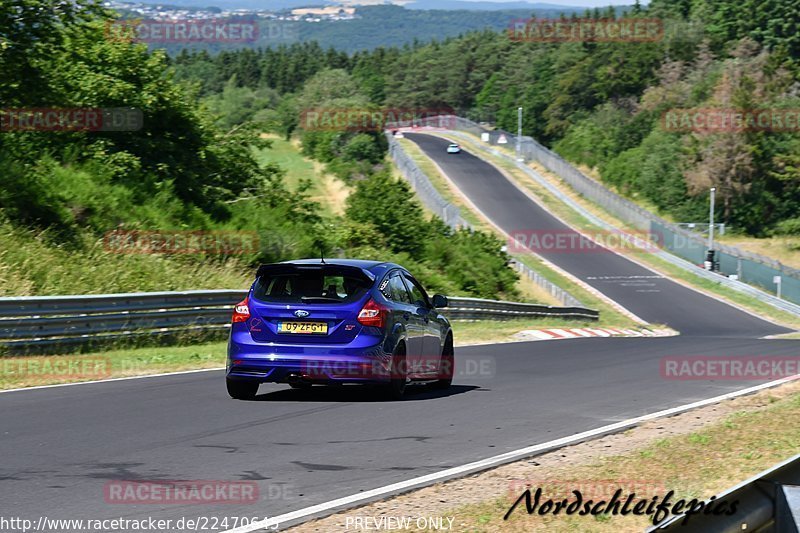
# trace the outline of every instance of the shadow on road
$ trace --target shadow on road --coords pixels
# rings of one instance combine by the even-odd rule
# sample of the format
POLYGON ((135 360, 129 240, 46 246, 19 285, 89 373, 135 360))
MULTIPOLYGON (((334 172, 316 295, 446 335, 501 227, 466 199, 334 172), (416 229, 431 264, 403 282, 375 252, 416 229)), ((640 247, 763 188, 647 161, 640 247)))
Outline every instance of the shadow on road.
POLYGON ((438 389, 430 385, 418 385, 414 384, 407 387, 404 399, 400 400, 392 400, 386 397, 380 388, 372 386, 352 385, 316 386, 306 389, 293 389, 289 388, 257 395, 254 401, 295 402, 393 402, 397 401, 404 402, 436 399, 466 393, 481 388, 474 385, 453 385, 447 389, 438 389))

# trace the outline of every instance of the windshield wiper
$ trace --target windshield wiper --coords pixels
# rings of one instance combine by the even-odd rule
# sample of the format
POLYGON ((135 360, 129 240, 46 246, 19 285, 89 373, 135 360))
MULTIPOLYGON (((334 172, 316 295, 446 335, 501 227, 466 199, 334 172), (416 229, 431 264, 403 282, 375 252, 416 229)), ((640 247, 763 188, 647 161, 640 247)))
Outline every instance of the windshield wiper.
POLYGON ((303 301, 318 300, 327 301, 340 302, 341 300, 337 298, 324 297, 320 296, 304 296, 300 298, 302 302, 303 301))

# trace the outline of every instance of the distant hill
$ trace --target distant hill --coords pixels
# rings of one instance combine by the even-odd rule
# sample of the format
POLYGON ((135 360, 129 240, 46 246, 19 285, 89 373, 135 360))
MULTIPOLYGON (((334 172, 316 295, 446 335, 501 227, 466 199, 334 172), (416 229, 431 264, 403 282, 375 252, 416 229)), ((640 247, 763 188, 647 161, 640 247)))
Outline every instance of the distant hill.
MULTIPOLYGON (((400 4, 412 10, 461 10, 474 11, 533 10, 541 11, 543 17, 545 13, 575 12, 582 12, 587 8, 536 2, 527 2, 522 0, 493 2, 488 0, 478 1, 456 0, 399 0, 395 1, 387 0, 385 5, 400 4)), ((201 8, 210 7, 217 7, 225 9, 256 9, 283 10, 304 7, 314 7, 344 3, 358 7, 360 5, 358 0, 347 2, 339 2, 332 0, 168 0, 168 4, 177 6, 201 8)), ((158 0, 137 0, 146 4, 163 5, 166 3, 158 0)), ((364 1, 365 4, 373 3, 364 1)))
POLYGON ((505 2, 481 1, 449 0, 417 0, 404 5, 407 9, 422 10, 465 10, 488 11, 513 10, 525 10, 528 12, 535 10, 542 16, 546 16, 545 13, 549 13, 553 14, 562 13, 581 12, 585 11, 586 7, 578 7, 553 4, 527 2, 522 0, 505 2))
POLYGON ((201 8, 212 7, 217 7, 225 9, 257 9, 275 11, 305 7, 330 5, 340 3, 328 0, 169 0, 165 1, 153 0, 135 0, 141 3, 155 5, 163 5, 167 4, 185 7, 197 7, 201 8))
MULTIPOLYGON (((417 10, 404 8, 397 6, 371 6, 358 8, 357 13, 361 18, 347 21, 323 22, 312 24, 304 23, 299 26, 301 41, 317 41, 324 47, 332 46, 337 49, 346 51, 367 50, 382 46, 400 46, 417 40, 423 42, 455 36, 469 31, 486 29, 501 30, 508 28, 512 19, 533 17, 534 11, 529 9, 484 11, 470 10, 417 10)), ((556 11, 535 11, 537 16, 550 17, 562 12, 572 12, 563 10, 556 11)), ((451 0, 424 0, 447 2, 451 0)))
MULTIPOLYGON (((358 7, 357 11, 358 19, 334 21, 326 20, 314 23, 295 21, 262 21, 259 40, 250 45, 213 43, 209 44, 169 45, 165 47, 170 54, 175 54, 186 48, 192 50, 204 49, 212 53, 222 50, 250 47, 272 47, 299 42, 317 41, 323 48, 331 47, 347 53, 381 47, 401 46, 417 41, 423 43, 460 35, 469 31, 488 29, 497 31, 507 29, 513 19, 528 18, 535 16, 544 18, 555 17, 562 13, 572 13, 577 8, 498 10, 427 10, 409 9, 392 5, 358 7)), ((451 0, 423 0, 427 1, 446 2, 451 0)))

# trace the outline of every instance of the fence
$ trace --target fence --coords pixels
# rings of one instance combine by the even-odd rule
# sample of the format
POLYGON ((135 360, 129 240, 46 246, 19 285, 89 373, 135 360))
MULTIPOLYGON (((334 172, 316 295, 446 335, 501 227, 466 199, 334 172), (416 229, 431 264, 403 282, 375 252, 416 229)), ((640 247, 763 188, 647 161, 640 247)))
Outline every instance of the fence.
MULTIPOLYGON (((389 146, 389 154, 403 177, 410 183, 412 188, 426 206, 452 228, 463 227, 472 227, 460 216, 460 209, 443 198, 433 185, 428 177, 408 155, 390 133, 386 133, 389 146)), ((570 306, 582 307, 584 304, 568 292, 542 276, 521 262, 515 260, 511 263, 517 271, 542 288, 565 305, 570 306)))
MULTIPOLYGON (((225 332, 229 327, 233 305, 245 298, 247 291, 223 290, 117 294, 78 296, 26 297, 0 298, 0 343, 11 353, 35 351, 44 352, 105 341, 133 338, 139 336, 172 336, 189 332, 225 332)), ((442 310, 445 315, 453 319, 480 319, 501 320, 510 318, 550 316, 591 320, 597 320, 599 312, 578 306, 561 307, 469 298, 450 298, 450 306, 442 310)))
POLYGON ((514 259, 510 265, 517 270, 522 275, 548 292, 552 296, 567 306, 580 307, 584 305, 567 291, 556 285, 545 278, 522 262, 514 259))
POLYGON ((394 139, 391 133, 386 133, 389 141, 389 154, 402 175, 409 183, 424 205, 445 222, 450 228, 469 227, 468 223, 461 217, 459 208, 444 199, 432 184, 429 179, 394 139))
MULTIPOLYGON (((665 246, 670 252, 695 264, 702 264, 705 259, 706 242, 703 236, 689 231, 666 221, 606 188, 601 184, 581 172, 568 162, 530 137, 523 136, 519 142, 520 156, 526 160, 534 160, 561 178, 582 195, 633 226, 664 237, 665 246), (702 250, 702 256, 697 254, 702 250)), ((779 275, 781 282, 781 297, 800 305, 800 270, 792 268, 770 258, 717 242, 714 246, 721 273, 728 275, 737 275, 738 279, 772 293, 776 293, 776 285, 773 280, 779 275)), ((516 135, 502 130, 490 130, 467 119, 458 117, 448 122, 455 124, 456 129, 477 135, 493 145, 506 144, 511 147, 516 147, 516 135)))

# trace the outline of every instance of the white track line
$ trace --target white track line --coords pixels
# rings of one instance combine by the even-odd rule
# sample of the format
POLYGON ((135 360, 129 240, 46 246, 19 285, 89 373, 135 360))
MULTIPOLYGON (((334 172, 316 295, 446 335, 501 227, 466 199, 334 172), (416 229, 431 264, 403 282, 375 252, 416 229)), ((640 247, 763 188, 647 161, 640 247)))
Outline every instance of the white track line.
POLYGON ((180 371, 166 373, 135 376, 123 377, 100 380, 87 381, 67 383, 36 386, 12 389, 0 390, 0 393, 7 393, 61 387, 102 383, 140 379, 188 374, 202 372, 225 370, 225 367, 216 367, 212 368, 180 371))
POLYGON ((284 523, 293 523, 330 514, 337 511, 425 486, 452 478, 459 477, 525 458, 547 450, 572 444, 608 433, 619 431, 655 419, 668 416, 780 385, 798 379, 800 374, 707 399, 641 416, 547 442, 523 448, 431 474, 418 477, 340 498, 287 513, 247 525, 221 532, 222 533, 248 533, 266 528, 274 529, 284 523))

